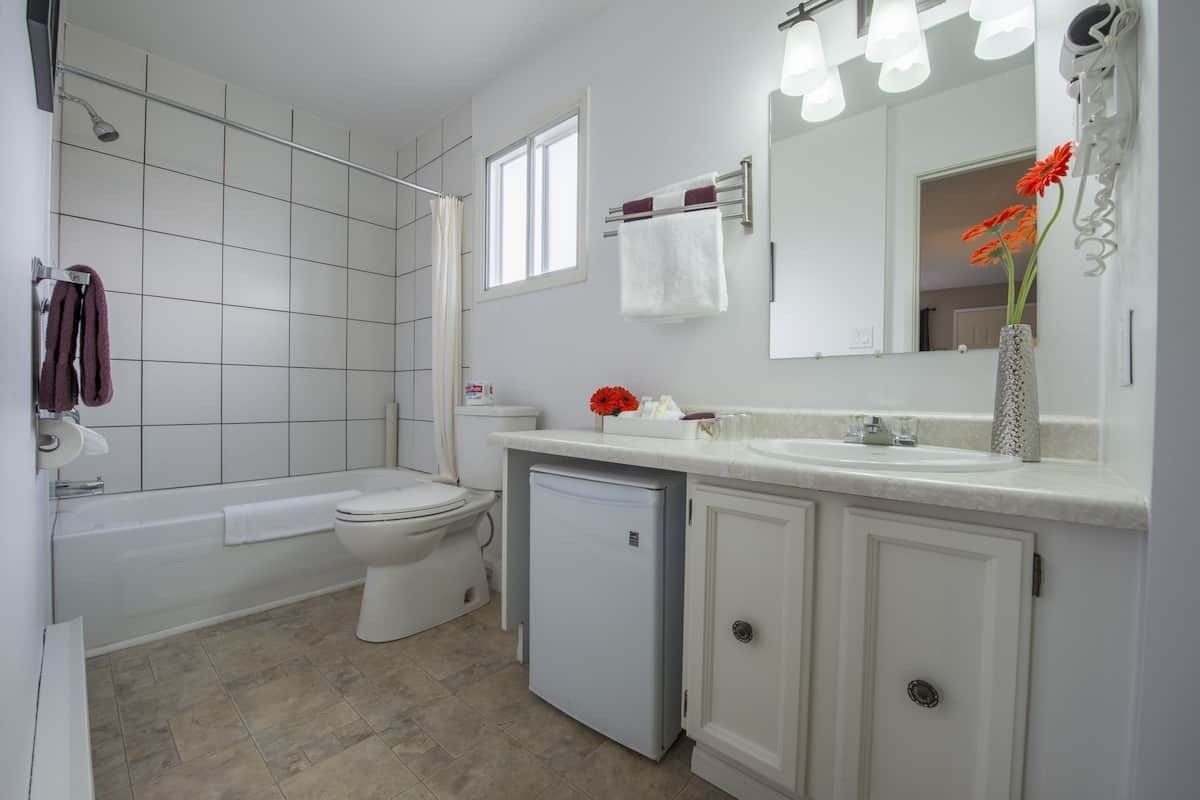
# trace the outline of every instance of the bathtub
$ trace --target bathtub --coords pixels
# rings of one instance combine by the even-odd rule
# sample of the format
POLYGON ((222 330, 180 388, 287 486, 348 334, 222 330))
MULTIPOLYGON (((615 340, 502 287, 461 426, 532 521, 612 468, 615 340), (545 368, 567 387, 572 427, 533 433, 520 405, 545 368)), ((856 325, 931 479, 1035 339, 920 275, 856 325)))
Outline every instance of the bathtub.
POLYGON ((401 469, 368 469, 310 476, 63 500, 53 528, 54 614, 57 621, 83 616, 86 648, 93 655, 361 583, 366 568, 351 557, 330 530, 293 538, 228 547, 224 546, 223 506, 354 489, 369 492, 415 485, 430 480, 427 475, 401 469))

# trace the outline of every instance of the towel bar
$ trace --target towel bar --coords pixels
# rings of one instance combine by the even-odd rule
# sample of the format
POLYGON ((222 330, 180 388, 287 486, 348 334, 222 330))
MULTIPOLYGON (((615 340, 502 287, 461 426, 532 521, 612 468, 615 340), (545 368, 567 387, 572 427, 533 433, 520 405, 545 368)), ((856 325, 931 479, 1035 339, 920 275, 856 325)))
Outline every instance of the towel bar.
POLYGON ((86 273, 52 267, 43 263, 39 257, 33 257, 32 262, 32 279, 35 284, 43 280, 66 281, 80 285, 89 285, 91 276, 86 273))
MULTIPOLYGON (((739 210, 734 213, 723 215, 724 219, 741 218, 743 227, 749 230, 753 228, 753 184, 752 179, 753 169, 751 156, 746 156, 741 161, 738 169, 718 175, 715 182, 717 194, 736 191, 741 191, 740 196, 709 203, 666 208, 624 215, 622 206, 609 208, 605 223, 625 222, 700 210, 738 206, 739 210), (721 185, 731 181, 738 181, 730 185, 721 185)), ((617 236, 620 228, 616 230, 608 230, 603 233, 603 238, 611 238, 617 236)))

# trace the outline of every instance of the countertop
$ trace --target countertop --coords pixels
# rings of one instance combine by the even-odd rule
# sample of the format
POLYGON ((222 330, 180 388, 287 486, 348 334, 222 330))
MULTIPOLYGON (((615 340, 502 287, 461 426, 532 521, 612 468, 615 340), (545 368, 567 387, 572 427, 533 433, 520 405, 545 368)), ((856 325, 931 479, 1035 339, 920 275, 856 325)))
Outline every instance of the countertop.
POLYGON ((777 459, 751 452, 746 443, 703 440, 684 441, 613 435, 581 430, 542 430, 491 434, 492 444, 523 451, 779 485, 843 494, 1145 532, 1149 528, 1146 498, 1099 462, 1049 459, 1004 471, 953 473, 867 471, 805 464, 777 459))

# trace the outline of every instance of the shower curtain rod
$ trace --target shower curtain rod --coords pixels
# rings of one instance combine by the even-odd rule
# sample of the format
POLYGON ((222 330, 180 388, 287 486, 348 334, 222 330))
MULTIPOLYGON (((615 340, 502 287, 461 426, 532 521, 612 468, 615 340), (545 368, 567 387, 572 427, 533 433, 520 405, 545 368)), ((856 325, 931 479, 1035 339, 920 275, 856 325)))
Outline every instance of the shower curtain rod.
POLYGON ((174 108, 299 151, 334 162, 387 181, 436 197, 448 196, 443 193, 348 160, 321 151, 182 103, 151 93, 92 72, 59 62, 56 67, 59 71, 71 74, 174 108))

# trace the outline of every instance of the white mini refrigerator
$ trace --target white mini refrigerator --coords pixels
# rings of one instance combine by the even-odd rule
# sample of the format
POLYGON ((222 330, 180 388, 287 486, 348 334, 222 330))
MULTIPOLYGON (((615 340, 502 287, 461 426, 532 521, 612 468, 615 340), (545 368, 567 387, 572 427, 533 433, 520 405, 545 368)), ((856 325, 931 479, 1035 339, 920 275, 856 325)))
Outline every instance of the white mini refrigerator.
POLYGON ((686 486, 684 476, 625 469, 537 465, 530 471, 530 546, 529 667, 531 691, 579 721, 632 750, 658 761, 666 753, 681 731, 682 629, 686 486))

